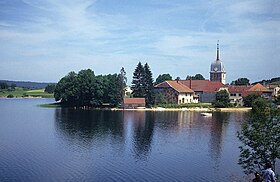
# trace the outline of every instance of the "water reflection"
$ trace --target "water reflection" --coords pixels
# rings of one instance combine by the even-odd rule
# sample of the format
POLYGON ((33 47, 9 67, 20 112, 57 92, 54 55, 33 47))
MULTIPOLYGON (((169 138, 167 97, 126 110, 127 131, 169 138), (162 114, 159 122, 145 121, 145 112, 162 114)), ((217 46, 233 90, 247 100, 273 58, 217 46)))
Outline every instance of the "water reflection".
POLYGON ((114 141, 111 143, 124 143, 125 136, 122 119, 123 119, 123 112, 100 111, 78 110, 69 109, 65 108, 59 109, 59 108, 55 110, 55 125, 59 135, 62 135, 64 139, 70 142, 82 145, 86 145, 90 146, 93 141, 96 141, 96 139, 105 139, 105 137, 110 137, 110 139, 114 141))
POLYGON ((244 120, 245 115, 241 113, 214 113, 213 117, 202 117, 199 112, 192 112, 182 111, 178 112, 112 111, 82 110, 36 107, 36 105, 46 102, 40 99, 0 99, 1 130, 0 135, 0 172, 1 170, 0 181, 40 181, 44 177, 43 181, 211 181, 215 182, 228 181, 242 181, 242 168, 237 164, 239 153, 239 142, 236 136, 236 131, 240 129, 240 121, 244 120))
POLYGON ((155 133, 155 129, 166 137, 179 135, 182 130, 184 130, 183 135, 188 135, 192 141, 196 141, 199 138, 209 135, 208 147, 211 158, 216 161, 220 158, 222 152, 226 129, 228 125, 228 121, 230 117, 230 113, 214 113, 212 118, 206 118, 201 116, 200 113, 194 112, 155 112, 133 111, 116 111, 84 110, 62 109, 56 109, 55 114, 55 125, 59 135, 63 136, 63 139, 71 144, 78 144, 88 148, 92 146, 97 142, 102 145, 106 145, 107 140, 109 137, 111 145, 117 145, 112 148, 120 152, 121 152, 130 147, 133 152, 134 158, 143 160, 147 158, 152 150, 152 144, 155 133), (120 145, 123 150, 120 151, 120 145))
POLYGON ((124 118, 125 118, 124 122, 128 123, 126 122, 132 121, 133 150, 137 159, 146 159, 146 158, 151 150, 151 145, 153 137, 154 130, 155 114, 154 112, 145 112, 131 111, 133 112, 126 111, 128 112, 124 112, 124 118))
POLYGON ((210 151, 210 155, 214 160, 218 160, 220 157, 222 152, 223 144, 225 136, 226 129, 228 124, 228 121, 230 117, 230 113, 216 112, 217 113, 213 113, 212 122, 211 120, 210 136, 209 147, 210 151))

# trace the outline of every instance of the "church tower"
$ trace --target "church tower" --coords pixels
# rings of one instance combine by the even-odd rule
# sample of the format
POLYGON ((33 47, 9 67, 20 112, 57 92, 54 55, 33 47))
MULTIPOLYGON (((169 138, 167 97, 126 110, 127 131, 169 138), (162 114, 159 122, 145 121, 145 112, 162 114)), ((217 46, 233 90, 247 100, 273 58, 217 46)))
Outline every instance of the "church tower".
POLYGON ((210 71, 210 81, 214 81, 221 82, 224 84, 226 84, 226 72, 224 66, 220 60, 219 55, 219 40, 217 43, 217 56, 216 61, 211 64, 210 71))

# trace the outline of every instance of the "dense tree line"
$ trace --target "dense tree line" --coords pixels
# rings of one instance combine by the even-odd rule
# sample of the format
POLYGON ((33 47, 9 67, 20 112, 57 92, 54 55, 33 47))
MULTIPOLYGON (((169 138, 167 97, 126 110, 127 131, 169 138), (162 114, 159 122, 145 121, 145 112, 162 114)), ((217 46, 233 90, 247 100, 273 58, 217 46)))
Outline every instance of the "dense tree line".
POLYGON ((245 78, 239 78, 236 80, 231 82, 231 85, 238 85, 236 86, 245 85, 250 85, 250 83, 249 79, 245 78))
POLYGON ((156 85, 163 82, 167 80, 172 80, 172 76, 169 74, 160 74, 157 78, 155 82, 155 86, 156 85))
POLYGON ((144 66, 139 62, 133 74, 132 87, 131 85, 132 90, 132 93, 133 97, 141 97, 145 98, 147 107, 148 106, 152 106, 154 104, 154 100, 155 98, 154 93, 153 82, 152 73, 148 64, 146 63, 144 66))
POLYGON ((54 93, 55 88, 55 84, 48 84, 45 88, 44 92, 50 93, 54 93))
POLYGON ((0 90, 7 90, 11 91, 15 90, 16 84, 12 84, 10 85, 4 82, 0 82, 0 90))
POLYGON ((193 76, 188 75, 186 78, 186 80, 205 80, 205 78, 200 74, 195 74, 197 75, 193 76))
POLYGON ((124 92, 126 85, 126 77, 124 69, 122 67, 121 73, 117 74, 101 75, 95 76, 94 72, 90 69, 84 70, 79 71, 78 74, 74 72, 70 72, 70 73, 62 78, 57 84, 54 91, 54 96, 57 101, 61 101, 61 105, 76 106, 80 107, 85 106, 91 106, 96 107, 104 105, 104 104, 112 106, 117 106, 122 103, 124 92))

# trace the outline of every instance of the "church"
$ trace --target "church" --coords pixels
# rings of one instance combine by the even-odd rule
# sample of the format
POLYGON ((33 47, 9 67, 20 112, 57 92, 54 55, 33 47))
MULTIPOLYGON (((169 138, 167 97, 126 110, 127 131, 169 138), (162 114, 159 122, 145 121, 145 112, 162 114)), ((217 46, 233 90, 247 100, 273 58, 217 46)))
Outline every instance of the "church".
POLYGON ((210 71, 210 81, 220 82, 224 84, 226 84, 226 73, 225 68, 219 57, 220 57, 219 54, 219 42, 218 40, 217 47, 217 54, 216 61, 211 64, 210 71))

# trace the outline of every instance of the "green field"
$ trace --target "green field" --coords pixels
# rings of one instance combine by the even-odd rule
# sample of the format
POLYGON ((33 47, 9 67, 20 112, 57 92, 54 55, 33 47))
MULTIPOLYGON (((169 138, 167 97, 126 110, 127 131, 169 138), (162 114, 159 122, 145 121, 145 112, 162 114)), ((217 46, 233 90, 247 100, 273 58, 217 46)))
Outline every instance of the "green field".
POLYGON ((7 97, 9 95, 15 97, 37 97, 50 98, 54 97, 53 94, 51 94, 44 92, 44 89, 37 90, 23 89, 25 88, 15 87, 17 88, 13 91, 5 90, 0 90, 0 97, 7 97))

